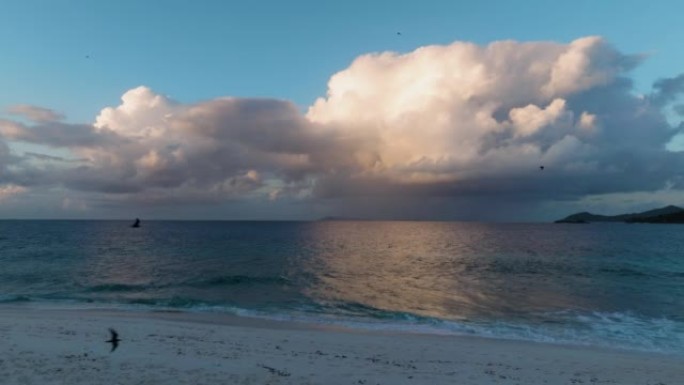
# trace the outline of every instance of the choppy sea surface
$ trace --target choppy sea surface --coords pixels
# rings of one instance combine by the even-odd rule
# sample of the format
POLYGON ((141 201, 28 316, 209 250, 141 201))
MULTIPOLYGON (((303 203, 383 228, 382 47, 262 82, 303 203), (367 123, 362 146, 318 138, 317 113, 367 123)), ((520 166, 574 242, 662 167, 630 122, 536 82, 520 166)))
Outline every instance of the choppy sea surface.
POLYGON ((435 222, 292 222, 146 221, 141 228, 131 228, 129 221, 0 221, 0 303, 72 304, 136 310, 175 310, 193 312, 223 312, 229 314, 340 325, 345 327, 478 336, 601 346, 684 355, 684 226, 644 224, 491 224, 435 222))

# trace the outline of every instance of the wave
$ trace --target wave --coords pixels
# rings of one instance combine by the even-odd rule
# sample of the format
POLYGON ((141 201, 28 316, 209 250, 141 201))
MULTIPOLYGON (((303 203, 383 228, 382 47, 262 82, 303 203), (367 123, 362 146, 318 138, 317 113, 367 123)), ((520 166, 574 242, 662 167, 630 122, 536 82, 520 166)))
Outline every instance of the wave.
POLYGON ((286 285, 291 282, 286 278, 281 276, 260 276, 238 275, 229 275, 225 276, 221 276, 204 279, 190 280, 173 284, 136 284, 110 283, 93 285, 85 287, 85 292, 99 293, 104 292, 142 292, 152 289, 159 289, 177 287, 184 287, 207 288, 219 286, 250 285, 286 285))
POLYGON ((535 314, 526 319, 472 319, 450 320, 413 314, 406 312, 384 310, 357 303, 310 303, 288 308, 274 306, 250 309, 223 303, 216 303, 178 296, 167 298, 132 298, 94 301, 88 298, 42 298, 19 295, 0 296, 0 303, 78 303, 88 306, 109 306, 124 310, 207 312, 253 317, 274 320, 339 326, 353 329, 430 334, 470 336, 561 344, 593 346, 630 350, 684 355, 684 321, 670 319, 665 317, 655 318, 632 313, 563 311, 535 314))
POLYGON ((645 272, 630 268, 624 267, 620 267, 618 268, 602 268, 598 270, 601 274, 615 275, 623 277, 650 277, 654 275, 645 272))
POLYGON ((0 303, 6 303, 4 304, 13 303, 29 302, 32 300, 29 296, 21 295, 0 295, 0 303))
POLYGON ((372 316, 368 318, 326 315, 322 317, 304 313, 274 316, 269 318, 295 321, 332 323, 353 328, 438 334, 446 334, 573 345, 595 346, 627 350, 667 353, 684 354, 684 322, 663 318, 651 318, 628 313, 604 313, 600 312, 584 313, 569 312, 538 314, 534 320, 447 320, 398 312, 386 312, 375 309, 365 314, 372 316))
POLYGON ((164 299, 142 298, 138 298, 119 301, 125 304, 150 306, 154 308, 164 307, 181 309, 206 308, 213 306, 207 302, 185 297, 175 296, 173 297, 164 299))
POLYGON ((616 275, 622 277, 638 277, 661 278, 680 278, 684 277, 684 272, 672 271, 650 270, 652 271, 640 271, 632 268, 624 267, 618 268, 603 268, 598 270, 601 274, 616 275))
POLYGON ((259 276, 237 275, 229 275, 227 276, 222 276, 209 278, 204 280, 200 280, 186 283, 187 286, 200 287, 236 285, 272 284, 277 285, 285 285, 291 283, 288 279, 282 276, 259 276))
POLYGON ((101 284, 87 287, 86 291, 98 293, 99 292, 120 292, 143 291, 149 289, 153 287, 153 285, 143 285, 121 284, 101 284))
POLYGON ((631 278, 679 278, 684 277, 684 272, 678 271, 665 271, 622 266, 597 268, 595 272, 588 271, 576 266, 554 263, 538 262, 522 262, 518 261, 504 262, 496 261, 484 266, 467 266, 465 271, 479 271, 484 273, 500 275, 528 275, 551 276, 599 277, 603 275, 631 278))

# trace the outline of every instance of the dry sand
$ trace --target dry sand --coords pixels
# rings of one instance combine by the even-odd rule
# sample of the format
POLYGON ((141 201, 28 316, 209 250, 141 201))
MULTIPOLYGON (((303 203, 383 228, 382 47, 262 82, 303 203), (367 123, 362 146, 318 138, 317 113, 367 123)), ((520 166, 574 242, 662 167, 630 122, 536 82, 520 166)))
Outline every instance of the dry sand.
POLYGON ((602 349, 466 337, 333 330, 320 327, 207 314, 139 313, 96 310, 56 310, 14 306, 0 308, 0 384, 358 384, 607 384, 684 385, 684 357, 616 351, 602 349), (118 349, 112 353, 107 343, 109 326, 117 329, 122 340, 118 349))

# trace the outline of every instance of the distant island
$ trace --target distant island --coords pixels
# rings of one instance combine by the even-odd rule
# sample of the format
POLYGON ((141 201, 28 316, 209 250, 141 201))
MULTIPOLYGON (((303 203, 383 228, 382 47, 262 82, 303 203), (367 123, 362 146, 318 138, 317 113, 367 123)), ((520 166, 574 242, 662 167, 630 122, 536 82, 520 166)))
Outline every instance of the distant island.
POLYGON ((601 222, 614 222, 637 223, 675 223, 684 224, 684 209, 677 206, 670 205, 665 207, 646 211, 638 213, 623 214, 611 216, 599 215, 586 212, 576 213, 554 222, 555 223, 570 223, 577 224, 601 222))
POLYGON ((365 221, 366 219, 359 218, 353 217, 333 216, 328 216, 320 218, 316 221, 365 221))

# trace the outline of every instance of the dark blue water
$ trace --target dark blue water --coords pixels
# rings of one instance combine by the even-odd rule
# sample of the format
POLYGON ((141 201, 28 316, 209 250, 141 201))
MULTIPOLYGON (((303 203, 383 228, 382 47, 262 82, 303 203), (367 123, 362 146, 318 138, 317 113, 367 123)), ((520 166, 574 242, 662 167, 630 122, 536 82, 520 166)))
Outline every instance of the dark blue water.
POLYGON ((129 228, 130 223, 113 221, 0 221, 0 302, 59 303, 139 309, 170 309, 219 312, 340 324, 355 327, 474 335, 606 346, 684 354, 684 225, 604 224, 583 225, 392 222, 144 222, 140 229, 129 228))

